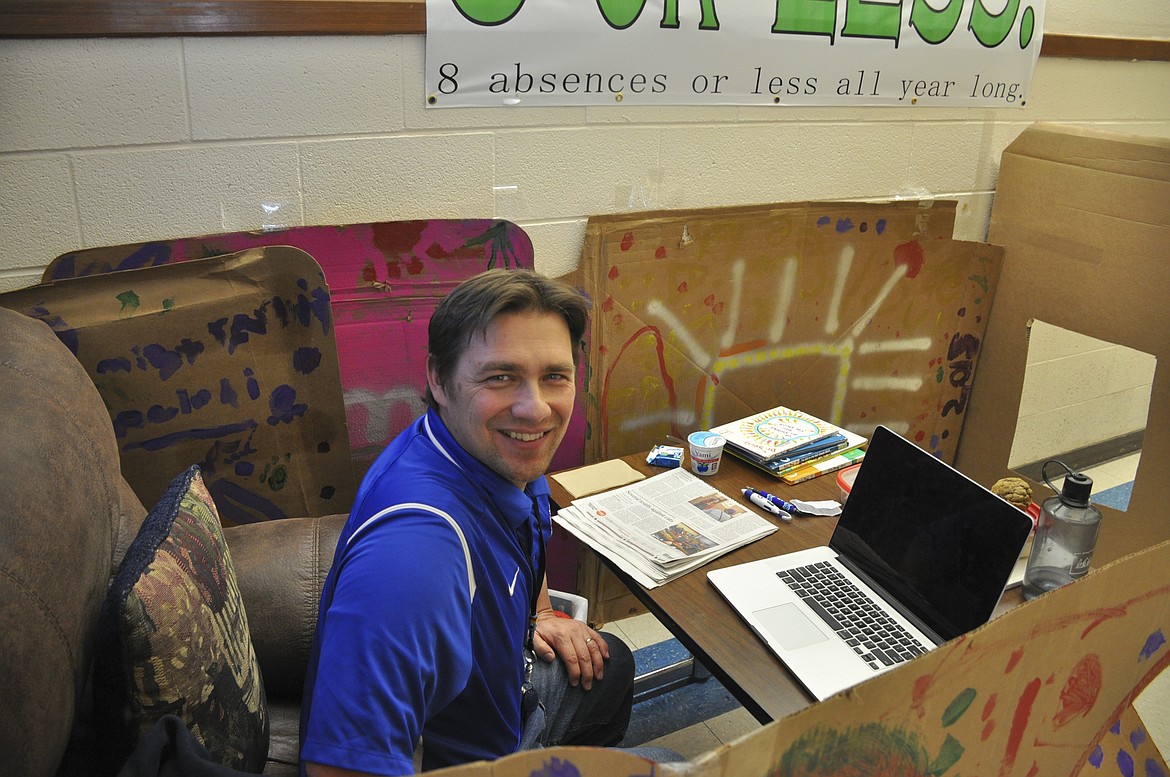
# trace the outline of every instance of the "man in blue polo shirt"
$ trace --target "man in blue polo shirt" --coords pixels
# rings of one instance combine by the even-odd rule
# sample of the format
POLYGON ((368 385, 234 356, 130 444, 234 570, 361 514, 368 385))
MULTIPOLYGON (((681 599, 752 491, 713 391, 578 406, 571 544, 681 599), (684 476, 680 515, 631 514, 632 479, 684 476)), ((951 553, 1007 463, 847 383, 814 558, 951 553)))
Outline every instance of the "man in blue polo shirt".
POLYGON ((490 270, 464 282, 442 301, 429 324, 427 412, 389 445, 365 475, 324 587, 307 680, 301 726, 303 775, 413 773, 412 755, 421 737, 424 769, 504 756, 523 748, 563 744, 616 745, 623 737, 632 704, 633 661, 628 648, 613 636, 598 633, 583 623, 555 616, 549 599, 545 571, 545 548, 551 529, 546 471, 569 423, 588 312, 587 300, 569 286, 523 270, 490 270))

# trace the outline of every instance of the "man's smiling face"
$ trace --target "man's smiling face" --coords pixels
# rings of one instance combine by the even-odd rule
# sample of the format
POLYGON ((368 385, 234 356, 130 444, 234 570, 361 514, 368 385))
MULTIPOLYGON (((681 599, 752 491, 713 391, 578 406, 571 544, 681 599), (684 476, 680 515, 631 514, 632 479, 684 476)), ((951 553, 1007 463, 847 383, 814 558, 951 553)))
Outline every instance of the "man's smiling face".
POLYGON ((576 385, 572 345, 567 324, 557 313, 504 313, 493 319, 482 337, 474 337, 458 361, 447 387, 440 385, 435 370, 428 362, 428 381, 442 419, 458 443, 474 457, 520 488, 546 472, 566 430, 573 408, 576 385))

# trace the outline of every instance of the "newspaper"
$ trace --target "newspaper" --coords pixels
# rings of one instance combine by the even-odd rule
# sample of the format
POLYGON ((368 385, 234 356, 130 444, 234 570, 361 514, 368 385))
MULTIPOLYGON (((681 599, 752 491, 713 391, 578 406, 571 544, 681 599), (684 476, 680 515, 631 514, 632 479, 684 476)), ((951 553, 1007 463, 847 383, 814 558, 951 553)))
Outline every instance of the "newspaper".
POLYGON ((721 555, 773 532, 777 527, 744 505, 719 491, 683 468, 676 468, 633 484, 575 501, 560 510, 554 518, 558 524, 614 563, 646 588, 652 588, 677 577, 721 555))

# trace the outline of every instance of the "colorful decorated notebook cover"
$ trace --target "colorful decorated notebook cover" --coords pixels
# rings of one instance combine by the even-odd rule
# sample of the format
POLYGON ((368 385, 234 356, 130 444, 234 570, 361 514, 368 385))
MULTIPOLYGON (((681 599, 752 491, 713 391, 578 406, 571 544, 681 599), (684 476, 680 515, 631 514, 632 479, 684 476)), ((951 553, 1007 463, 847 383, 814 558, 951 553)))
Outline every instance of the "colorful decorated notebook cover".
POLYGON ((802 411, 780 406, 717 427, 712 430, 724 436, 728 444, 761 462, 769 462, 797 449, 840 432, 837 426, 802 411))

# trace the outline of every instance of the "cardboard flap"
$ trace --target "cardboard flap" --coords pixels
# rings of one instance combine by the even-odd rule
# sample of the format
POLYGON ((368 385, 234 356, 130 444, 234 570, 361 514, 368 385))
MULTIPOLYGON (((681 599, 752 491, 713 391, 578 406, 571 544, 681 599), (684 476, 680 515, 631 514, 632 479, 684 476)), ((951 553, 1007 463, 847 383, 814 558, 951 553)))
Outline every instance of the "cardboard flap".
POLYGON ((1006 149, 1004 153, 1039 159, 1046 159, 1062 165, 1070 164, 1083 170, 1092 170, 1144 179, 1170 181, 1170 163, 1166 157, 1170 147, 1170 138, 1150 137, 1115 133, 1089 128, 1040 122, 1028 128, 1006 149))
MULTIPOLYGON (((1095 293, 1111 294, 1148 273, 1140 263, 1111 261, 1116 256, 1139 251, 1164 235, 1170 204, 1164 196, 1170 180, 1170 140, 1127 136, 1049 125, 1036 125, 1028 129, 1004 151, 988 239, 1010 250, 1022 248, 1050 253, 1060 261, 1055 267, 1032 267, 1033 275, 1039 283, 1046 277, 1052 286, 1064 283, 1068 274, 1107 263, 1123 283, 1107 284, 1095 293)), ((1116 295, 1105 302, 1116 302, 1116 295)))
POLYGON ((349 511, 356 489, 349 453, 329 291, 318 263, 302 250, 276 245, 184 263, 48 283, 0 295, 0 304, 47 322, 87 370, 107 405, 120 449, 122 473, 145 505, 153 505, 173 478, 192 464, 199 464, 225 525, 292 516, 315 516, 349 511))

